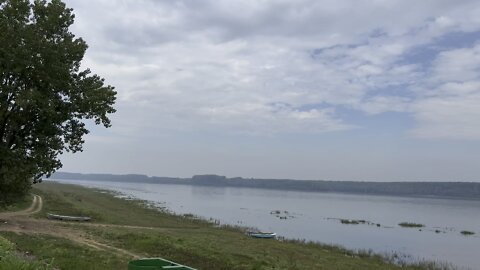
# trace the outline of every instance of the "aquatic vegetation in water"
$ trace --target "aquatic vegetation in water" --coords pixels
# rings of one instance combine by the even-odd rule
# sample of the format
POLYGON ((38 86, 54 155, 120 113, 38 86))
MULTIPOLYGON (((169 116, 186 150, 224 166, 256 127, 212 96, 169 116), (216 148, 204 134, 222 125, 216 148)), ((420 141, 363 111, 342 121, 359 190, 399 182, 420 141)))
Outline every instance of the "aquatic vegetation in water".
POLYGON ((325 218, 328 220, 336 220, 340 221, 341 224, 352 225, 359 225, 359 224, 363 225, 367 225, 379 227, 381 227, 383 226, 379 223, 372 222, 367 220, 359 219, 351 219, 337 218, 333 218, 329 217, 331 218, 325 218))
POLYGON ((426 226, 423 224, 415 223, 407 222, 404 222, 397 224, 402 227, 413 228, 421 228, 426 226))
POLYGON ((353 225, 364 224, 368 223, 364 220, 352 220, 346 219, 342 219, 339 221, 343 224, 349 224, 353 225))
POLYGON ((285 220, 291 218, 295 218, 295 216, 294 214, 290 214, 288 211, 284 210, 285 211, 279 210, 274 210, 270 212, 271 215, 275 215, 277 218, 285 220))
POLYGON ((465 235, 473 235, 476 233, 471 231, 464 231, 466 230, 460 232, 462 233, 460 234, 465 235))

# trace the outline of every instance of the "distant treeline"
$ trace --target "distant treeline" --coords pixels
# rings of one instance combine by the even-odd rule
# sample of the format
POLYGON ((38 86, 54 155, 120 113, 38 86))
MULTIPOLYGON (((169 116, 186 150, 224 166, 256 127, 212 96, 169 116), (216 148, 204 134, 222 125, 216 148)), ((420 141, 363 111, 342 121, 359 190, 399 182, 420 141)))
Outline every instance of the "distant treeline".
POLYGON ((126 182, 135 182, 161 184, 175 184, 204 186, 227 187, 241 187, 314 192, 332 192, 377 195, 412 196, 447 197, 451 198, 480 199, 480 183, 468 182, 367 182, 345 181, 326 181, 304 180, 278 179, 263 179, 243 178, 239 177, 233 178, 228 178, 224 176, 212 175, 196 175, 191 178, 151 177, 145 175, 133 174, 123 175, 101 174, 83 174, 77 173, 57 172, 50 178, 54 179, 103 181, 126 182))

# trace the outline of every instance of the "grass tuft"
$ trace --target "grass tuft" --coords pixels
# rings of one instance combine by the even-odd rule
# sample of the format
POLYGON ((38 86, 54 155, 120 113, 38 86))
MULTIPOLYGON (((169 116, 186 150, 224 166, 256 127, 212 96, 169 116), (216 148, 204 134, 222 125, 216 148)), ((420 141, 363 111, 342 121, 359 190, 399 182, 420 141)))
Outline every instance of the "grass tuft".
POLYGON ((50 269, 47 264, 42 264, 38 262, 32 261, 29 260, 20 253, 17 253, 16 246, 5 238, 0 236, 0 270, 10 270, 14 269, 17 270, 46 270, 50 269))

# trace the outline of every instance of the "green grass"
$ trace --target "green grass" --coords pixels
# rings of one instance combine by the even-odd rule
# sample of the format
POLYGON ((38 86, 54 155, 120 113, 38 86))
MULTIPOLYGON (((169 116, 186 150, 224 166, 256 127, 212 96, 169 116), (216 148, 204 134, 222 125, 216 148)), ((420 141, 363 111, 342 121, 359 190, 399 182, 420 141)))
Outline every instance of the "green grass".
POLYGON ((59 269, 77 270, 90 269, 94 270, 113 269, 123 269, 128 262, 128 258, 121 258, 104 251, 96 250, 76 244, 66 239, 43 235, 30 235, 1 232, 2 236, 16 243, 17 248, 29 254, 34 257, 38 265, 48 265, 52 267, 51 269, 59 269))
MULTIPOLYGON (((35 186, 34 193, 41 195, 44 200, 44 209, 35 217, 40 219, 45 218, 47 212, 68 215, 87 215, 93 218, 92 223, 110 224, 149 227, 145 228, 93 226, 81 223, 61 224, 82 233, 101 243, 127 250, 145 257, 161 257, 199 269, 242 270, 301 269, 311 270, 334 269, 340 270, 347 269, 387 270, 392 269, 437 269, 433 267, 419 266, 399 266, 386 262, 384 258, 369 253, 355 252, 333 246, 297 241, 281 241, 269 239, 257 239, 248 237, 238 228, 226 226, 219 228, 208 222, 192 218, 174 215, 151 208, 144 202, 116 198, 110 194, 96 190, 76 186, 45 182, 35 186)), ((126 269, 128 258, 78 245, 68 240, 44 235, 33 236, 10 233, 0 233, 11 241, 16 243, 18 249, 33 255, 36 261, 45 264, 49 264, 56 269, 126 269), (99 267, 96 262, 103 262, 99 267)))
POLYGON ((16 246, 5 238, 0 236, 0 270, 45 270, 49 269, 47 265, 37 262, 29 260, 21 253, 16 253, 16 246))
POLYGON ((192 220, 185 217, 178 216, 174 216, 168 213, 158 211, 148 206, 147 202, 128 200, 113 197, 111 193, 77 186, 60 184, 48 182, 45 182, 35 186, 35 193, 42 196, 44 200, 44 206, 41 212, 37 216, 44 217, 49 213, 78 216, 88 216, 92 217, 94 223, 104 223, 122 225, 127 225, 151 227, 170 227, 179 228, 183 227, 192 228, 196 227, 200 224, 207 224, 207 222, 202 220, 192 220), (191 222, 184 222, 189 219, 191 222))
POLYGON ((415 223, 407 222, 404 222, 397 224, 402 227, 413 228, 421 228, 426 226, 423 224, 415 223))
POLYGON ((0 212, 7 211, 16 211, 28 208, 31 205, 32 201, 33 195, 27 195, 23 197, 18 199, 15 203, 7 205, 0 204, 0 212))
MULTIPOLYGON (((150 230, 90 228, 89 232, 99 238, 105 239, 112 245, 130 250, 148 256, 159 256, 200 269, 308 269, 401 269, 384 263, 382 258, 371 254, 357 253, 336 247, 319 245, 314 243, 303 243, 296 241, 283 241, 256 239, 248 237, 232 228, 227 230, 219 229, 200 228, 195 230, 182 230, 154 231, 150 230)), ((422 269, 418 268, 408 267, 405 269, 422 269)))

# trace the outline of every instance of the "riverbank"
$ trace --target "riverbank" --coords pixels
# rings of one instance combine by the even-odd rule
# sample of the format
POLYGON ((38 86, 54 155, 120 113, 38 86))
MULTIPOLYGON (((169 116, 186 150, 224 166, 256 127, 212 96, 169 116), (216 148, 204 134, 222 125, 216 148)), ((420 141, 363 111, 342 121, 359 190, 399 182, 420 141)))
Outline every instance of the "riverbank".
POLYGON ((116 198, 112 194, 82 187, 55 183, 43 183, 35 186, 33 192, 43 197, 43 206, 39 212, 10 220, 3 218, 8 223, 0 225, 0 235, 16 245, 16 250, 22 254, 24 259, 55 268, 66 269, 126 269, 127 262, 134 257, 161 257, 199 269, 227 269, 231 270, 256 269, 414 269, 436 269, 430 265, 400 267, 386 262, 379 256, 348 251, 340 248, 312 243, 249 238, 236 228, 228 227, 219 228, 206 221, 179 216, 153 209, 144 202, 116 198), (53 221, 46 219, 46 213, 92 217, 93 221, 89 223, 80 223, 53 221))

